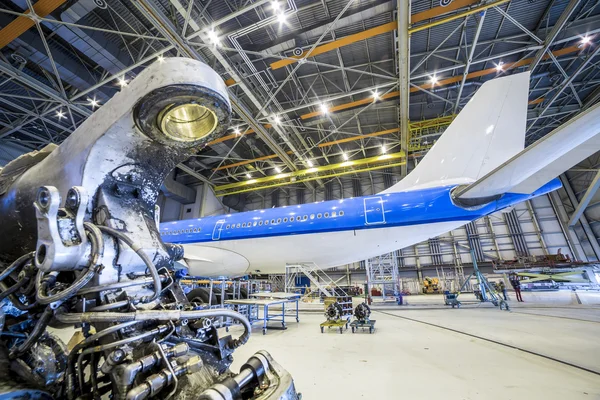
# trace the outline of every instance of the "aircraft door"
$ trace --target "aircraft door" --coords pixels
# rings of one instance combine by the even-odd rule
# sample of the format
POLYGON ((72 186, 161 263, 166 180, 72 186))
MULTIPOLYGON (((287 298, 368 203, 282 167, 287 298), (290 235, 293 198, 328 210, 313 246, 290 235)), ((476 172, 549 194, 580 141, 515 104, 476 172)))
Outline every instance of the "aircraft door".
POLYGON ((383 200, 381 196, 375 197, 364 198, 365 224, 368 225, 381 224, 385 224, 384 205, 383 200))
POLYGON ((212 240, 218 240, 220 239, 221 231, 223 230, 223 226, 225 222, 225 220, 218 220, 215 225, 212 236, 212 240))

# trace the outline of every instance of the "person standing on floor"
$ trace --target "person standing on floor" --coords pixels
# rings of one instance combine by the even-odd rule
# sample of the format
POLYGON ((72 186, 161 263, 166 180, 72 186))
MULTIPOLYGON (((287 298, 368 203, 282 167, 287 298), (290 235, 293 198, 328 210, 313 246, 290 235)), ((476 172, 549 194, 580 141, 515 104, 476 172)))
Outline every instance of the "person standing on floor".
POLYGON ((521 294, 521 285, 517 275, 513 273, 510 278, 510 282, 515 292, 516 297, 518 301, 519 302, 523 302, 523 300, 521 294))
POLYGON ((508 300, 507 295, 507 291, 506 287, 504 283, 505 282, 501 280, 498 284, 499 292, 500 290, 502 294, 505 301, 508 300))

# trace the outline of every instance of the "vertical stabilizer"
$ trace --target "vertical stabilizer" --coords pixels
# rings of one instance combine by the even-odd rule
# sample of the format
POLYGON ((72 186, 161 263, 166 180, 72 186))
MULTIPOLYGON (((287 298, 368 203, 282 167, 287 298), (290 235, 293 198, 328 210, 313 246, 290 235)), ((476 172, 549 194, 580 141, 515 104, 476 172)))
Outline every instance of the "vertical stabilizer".
POLYGON ((415 169, 404 179, 383 192, 397 192, 446 185, 471 183, 488 173, 524 149, 530 72, 526 72, 490 80, 483 84, 415 169))

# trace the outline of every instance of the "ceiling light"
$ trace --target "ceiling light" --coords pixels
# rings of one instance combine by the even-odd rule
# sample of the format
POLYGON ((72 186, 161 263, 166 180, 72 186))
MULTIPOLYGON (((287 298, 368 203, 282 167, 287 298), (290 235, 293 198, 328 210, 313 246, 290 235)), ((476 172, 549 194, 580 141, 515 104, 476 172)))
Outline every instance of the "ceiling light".
POLYGON ((208 37, 210 41, 213 45, 218 46, 220 41, 219 38, 218 34, 214 30, 210 30, 209 32, 208 30, 208 37))
POLYGON ((496 66, 496 69, 498 72, 503 71, 503 67, 504 63, 503 62, 499 62, 496 66))
POLYGON ((384 155, 387 151, 386 147, 384 146, 386 145, 382 145, 381 148, 382 155, 383 153, 384 155))
POLYGON ((585 45, 589 43, 590 43, 591 39, 592 38, 586 35, 582 38, 580 43, 583 45, 585 45))
POLYGON ((240 127, 237 127, 234 129, 234 133, 239 136, 241 133, 240 129, 238 128, 240 127))
POLYGON ((342 154, 344 160, 348 160, 349 158, 349 156, 345 153, 342 154))
POLYGON ((99 106, 99 101, 96 100, 96 98, 90 99, 89 97, 87 100, 92 108, 94 108, 99 106))
POLYGON ((279 13, 277 16, 277 20, 278 20, 280 24, 284 24, 286 22, 287 18, 287 16, 283 13, 279 13))
POLYGON ((314 164, 311 160, 307 160, 307 163, 309 167, 313 167, 314 165, 314 164))
POLYGON ((273 122, 276 124, 280 124, 281 122, 281 118, 279 116, 275 115, 273 115, 273 122))
POLYGON ((279 2, 277 1, 272 1, 271 4, 271 8, 272 6, 273 10, 278 10, 279 8, 279 2))
POLYGON ((379 100, 380 96, 380 94, 376 91, 375 91, 372 93, 373 101, 375 101, 379 100))
POLYGON ((157 57, 157 61, 160 63, 164 62, 165 58, 164 59, 163 55, 160 55, 157 57))
POLYGON ((277 166, 275 166, 275 170, 277 173, 281 173, 281 169, 277 166))
POLYGON ((56 113, 56 117, 57 116, 59 120, 65 117, 64 112, 63 114, 62 110, 58 110, 56 113))
POLYGON ((326 104, 324 103, 323 102, 320 106, 320 109, 323 114, 327 114, 329 111, 329 110, 326 104))
POLYGON ((122 87, 123 87, 127 86, 127 82, 129 82, 125 79, 124 75, 123 77, 118 78, 118 84, 122 87))
POLYGON ((246 177, 250 179, 251 178, 251 174, 250 173, 246 173, 246 177))
POLYGON ((435 76, 431 76, 430 79, 430 83, 433 85, 435 85, 438 81, 437 77, 434 75, 435 76))

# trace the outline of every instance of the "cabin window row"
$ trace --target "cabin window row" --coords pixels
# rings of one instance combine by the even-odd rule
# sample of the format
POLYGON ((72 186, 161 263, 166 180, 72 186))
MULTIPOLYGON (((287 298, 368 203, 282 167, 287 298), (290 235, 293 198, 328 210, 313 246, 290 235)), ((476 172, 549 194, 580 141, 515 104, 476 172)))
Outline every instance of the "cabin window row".
POLYGON ((175 235, 182 234, 197 233, 201 231, 201 228, 189 228, 191 229, 186 229, 170 231, 165 231, 161 234, 164 235, 175 235))
POLYGON ((340 211, 338 212, 334 211, 330 213, 328 212, 323 214, 321 213, 301 216, 291 217, 287 217, 275 219, 267 220, 262 220, 251 222, 234 224, 230 224, 226 225, 226 229, 233 229, 240 228, 253 227, 267 225, 276 225, 282 223, 295 222, 306 221, 309 219, 314 220, 315 218, 319 219, 333 217, 331 218, 344 216, 344 211, 340 211))

